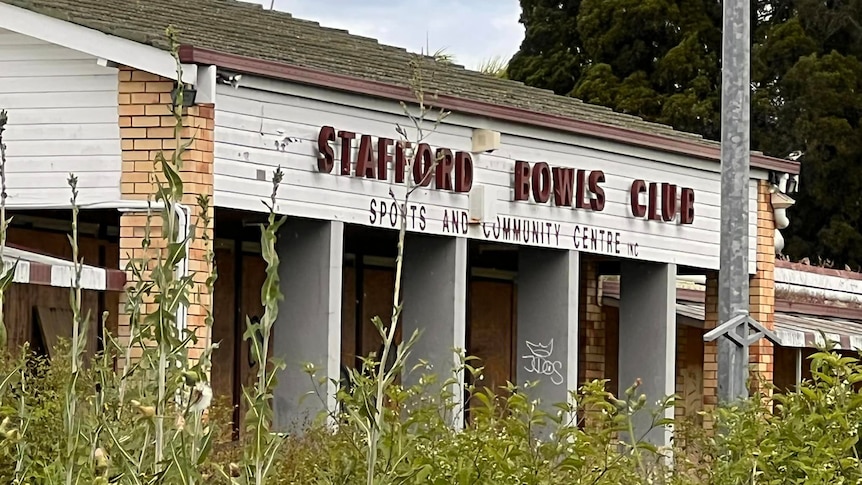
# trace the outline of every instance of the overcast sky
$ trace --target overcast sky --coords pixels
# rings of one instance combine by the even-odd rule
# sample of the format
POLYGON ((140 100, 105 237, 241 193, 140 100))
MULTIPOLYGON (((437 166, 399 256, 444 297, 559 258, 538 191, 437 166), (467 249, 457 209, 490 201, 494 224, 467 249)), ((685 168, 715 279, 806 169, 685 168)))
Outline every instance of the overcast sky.
MULTIPOLYGON (((426 40, 431 53, 443 48, 450 54, 455 56, 456 62, 475 69, 482 61, 498 56, 508 60, 517 50, 523 37, 523 28, 518 22, 521 9, 517 0, 275 0, 275 9, 289 12, 297 17, 316 21, 326 26, 348 30, 352 33, 377 39, 382 43, 403 47, 415 52, 426 51, 426 40)), ((272 0, 251 0, 269 7, 272 0)))

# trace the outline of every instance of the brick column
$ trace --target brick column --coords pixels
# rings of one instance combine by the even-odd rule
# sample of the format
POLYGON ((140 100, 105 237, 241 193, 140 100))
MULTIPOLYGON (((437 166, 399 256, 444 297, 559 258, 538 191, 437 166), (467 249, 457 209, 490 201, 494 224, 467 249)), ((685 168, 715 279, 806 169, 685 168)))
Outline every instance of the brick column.
MULTIPOLYGON (((703 387, 703 409, 708 412, 715 409, 718 402, 717 394, 718 382, 717 341, 704 342, 703 387)), ((705 332, 717 327, 718 321, 718 272, 708 272, 706 276, 705 301, 705 332)), ((705 420, 704 427, 708 429, 712 428, 712 421, 705 420)))
MULTIPOLYGON (((774 238, 774 217, 771 204, 770 186, 768 182, 761 180, 758 185, 757 253, 756 260, 756 272, 750 281, 750 308, 751 316, 769 329, 774 329, 774 315, 775 303, 774 280, 775 255, 774 238)), ((750 347, 751 381, 751 394, 770 392, 763 384, 773 382, 773 347, 771 342, 764 339, 750 347)))
POLYGON ((686 367, 688 363, 686 357, 686 351, 688 340, 688 334, 682 326, 677 325, 675 374, 676 372, 675 391, 680 398, 678 405, 674 407, 676 420, 682 420, 694 410, 687 409, 686 402, 686 367))
POLYGON ((598 300, 598 272, 596 262, 588 257, 584 257, 581 262, 581 267, 579 287, 579 373, 578 380, 580 384, 597 379, 611 378, 614 382, 618 376, 606 376, 605 353, 606 337, 604 316, 598 300))
MULTIPOLYGON (((165 157, 169 160, 175 146, 174 131, 175 121, 170 110, 174 81, 145 72, 123 67, 119 71, 119 121, 122 144, 122 163, 121 192, 124 200, 145 200, 157 193, 153 180, 162 179, 161 170, 154 162, 158 153, 163 150, 165 157)), ((182 135, 185 140, 193 137, 195 141, 184 154, 180 173, 184 191, 181 203, 190 209, 191 223, 196 229, 195 240, 190 243, 189 252, 190 257, 189 272, 195 274, 195 284, 191 291, 187 322, 188 328, 194 328, 199 339, 197 344, 188 354, 196 359, 206 344, 205 309, 212 301, 204 284, 211 270, 206 261, 206 252, 202 239, 204 233, 197 200, 199 194, 213 195, 213 154, 214 106, 210 104, 190 107, 185 112, 182 135)), ((120 267, 124 269, 130 258, 144 257, 141 247, 146 221, 146 213, 125 213, 120 219, 120 267)), ((151 220, 152 256, 167 245, 160 235, 161 218, 158 214, 151 220)), ((126 343, 129 337, 129 316, 124 314, 125 294, 120 302, 119 338, 126 343)), ((153 302, 151 297, 144 313, 153 311, 153 302)), ((211 200, 209 218, 214 217, 211 200)), ((212 238, 212 226, 208 235, 212 238)))

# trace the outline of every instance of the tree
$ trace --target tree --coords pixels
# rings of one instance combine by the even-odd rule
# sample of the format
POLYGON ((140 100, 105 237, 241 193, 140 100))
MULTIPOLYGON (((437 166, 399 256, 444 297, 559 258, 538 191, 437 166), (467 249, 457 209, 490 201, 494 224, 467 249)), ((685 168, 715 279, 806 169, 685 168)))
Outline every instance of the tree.
MULTIPOLYGON (((839 264, 862 265, 862 184, 862 136, 859 119, 862 108, 862 79, 859 67, 862 50, 862 0, 756 0, 752 5, 752 148, 780 158, 797 149, 805 152, 797 206, 792 210, 793 222, 786 232, 786 252, 795 258, 822 256, 839 264)), ((576 1, 522 0, 522 17, 526 32, 520 51, 510 61, 508 75, 512 79, 605 106, 713 139, 720 138, 720 81, 722 4, 716 0, 580 0, 576 1)))
POLYGON ((508 75, 511 79, 522 81, 529 85, 542 87, 563 95, 569 94, 581 75, 581 70, 587 63, 576 25, 576 18, 582 0, 553 1, 549 0, 521 0, 522 12, 520 21, 525 27, 525 38, 520 49, 509 62, 508 75))

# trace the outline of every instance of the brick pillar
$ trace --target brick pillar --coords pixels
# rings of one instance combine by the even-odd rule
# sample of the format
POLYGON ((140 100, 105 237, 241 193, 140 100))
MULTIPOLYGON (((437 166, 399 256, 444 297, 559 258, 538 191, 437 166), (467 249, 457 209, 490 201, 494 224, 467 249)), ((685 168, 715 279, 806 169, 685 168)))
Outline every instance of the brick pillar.
MULTIPOLYGON (((775 303, 774 280, 775 255, 774 238, 774 217, 771 204, 770 186, 768 182, 761 180, 758 186, 757 252, 756 259, 756 272, 750 281, 750 308, 751 316, 769 329, 774 329, 774 313, 775 303)), ((773 347, 771 342, 764 339, 750 347, 751 381, 751 394, 770 392, 763 383, 771 383, 773 379, 773 347)))
POLYGON ((605 370, 605 349, 606 341, 604 316, 598 300, 598 271, 596 262, 585 256, 581 262, 579 290, 579 363, 578 380, 580 384, 597 379, 611 378, 614 382, 618 376, 607 376, 605 370))
MULTIPOLYGON (((128 200, 145 200, 156 193, 156 186, 152 181, 161 178, 161 167, 156 167, 154 161, 161 149, 168 160, 175 146, 174 133, 175 120, 170 111, 173 81, 145 72, 123 67, 119 71, 119 118, 122 146, 122 165, 121 188, 122 198, 128 200)), ((181 203, 190 209, 191 222, 196 228, 195 240, 189 244, 189 272, 195 274, 195 284, 191 291, 187 322, 188 328, 194 328, 199 339, 197 345, 188 354, 196 359, 206 344, 205 311, 211 300, 204 283, 211 269, 206 262, 206 249, 201 238, 204 234, 197 199, 198 194, 213 195, 213 155, 214 105, 195 105, 186 110, 182 135, 185 140, 193 137, 195 141, 184 154, 180 175, 184 185, 184 192, 181 203)), ((124 269, 130 258, 143 257, 142 242, 146 220, 146 213, 125 213, 120 219, 120 267, 124 269)), ((152 256, 167 245, 160 237, 161 218, 158 214, 151 220, 152 256)), ((125 294, 120 302, 119 338, 126 343, 129 337, 129 316, 124 314, 125 294)), ((153 311, 152 297, 147 303, 146 313, 153 311)), ((215 216, 210 202, 210 219, 215 216)), ((212 223, 208 235, 212 237, 212 223)))
POLYGON ((675 370, 675 389, 676 395, 680 397, 678 405, 674 408, 676 420, 682 420, 690 413, 686 406, 686 368, 687 364, 686 353, 688 332, 686 332, 684 327, 677 324, 675 370))
MULTIPOLYGON (((703 409, 708 412, 715 409, 718 402, 717 394, 718 382, 717 341, 704 342, 703 387, 703 409)), ((705 301, 705 330, 708 331, 716 327, 718 323, 718 272, 708 272, 706 276, 705 301)), ((712 421, 705 420, 703 425, 708 429, 712 429, 712 421)))

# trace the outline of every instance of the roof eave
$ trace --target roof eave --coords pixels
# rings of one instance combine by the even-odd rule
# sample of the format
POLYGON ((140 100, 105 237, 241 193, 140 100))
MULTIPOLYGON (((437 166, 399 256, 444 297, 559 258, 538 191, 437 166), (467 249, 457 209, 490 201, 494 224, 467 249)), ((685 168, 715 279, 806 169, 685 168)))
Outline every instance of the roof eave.
MULTIPOLYGON (((720 148, 716 146, 594 122, 541 113, 525 109, 444 95, 437 95, 434 102, 435 106, 446 110, 567 132, 624 144, 714 161, 720 161, 720 148)), ((248 74, 364 95, 406 102, 415 102, 415 97, 408 87, 348 76, 272 61, 253 58, 183 44, 179 53, 181 62, 186 64, 211 65, 248 74)), ((758 153, 751 153, 751 167, 784 173, 799 174, 800 162, 771 157, 758 153)))
MULTIPOLYGON (((148 45, 105 33, 71 22, 55 18, 30 10, 0 2, 0 28, 67 48, 118 64, 128 66, 175 80, 177 76, 176 63, 170 52, 148 45)), ((195 84, 197 76, 196 70, 191 66, 184 66, 183 79, 186 83, 195 84)))

